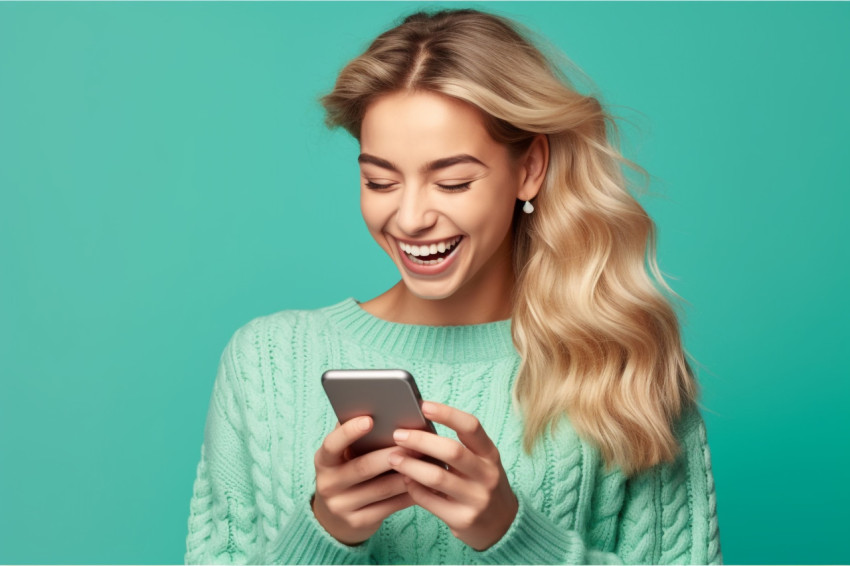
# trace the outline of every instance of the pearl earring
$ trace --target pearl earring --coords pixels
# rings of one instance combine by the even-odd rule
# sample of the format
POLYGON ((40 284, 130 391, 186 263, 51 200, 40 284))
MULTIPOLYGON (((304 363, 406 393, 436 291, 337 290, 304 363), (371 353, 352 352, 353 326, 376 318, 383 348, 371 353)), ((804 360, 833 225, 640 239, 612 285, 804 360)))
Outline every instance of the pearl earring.
POLYGON ((534 211, 534 206, 529 202, 531 201, 526 201, 522 209, 525 213, 530 214, 534 211))

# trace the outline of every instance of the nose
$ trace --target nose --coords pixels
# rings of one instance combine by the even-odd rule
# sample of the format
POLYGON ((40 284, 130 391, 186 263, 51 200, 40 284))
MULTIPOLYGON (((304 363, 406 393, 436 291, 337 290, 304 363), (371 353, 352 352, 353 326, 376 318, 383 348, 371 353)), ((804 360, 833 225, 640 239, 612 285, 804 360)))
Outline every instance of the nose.
POLYGON ((400 198, 396 218, 396 222, 399 229, 406 234, 413 236, 420 234, 433 227, 437 220, 437 212, 431 208, 427 189, 414 186, 406 186, 400 190, 400 198))

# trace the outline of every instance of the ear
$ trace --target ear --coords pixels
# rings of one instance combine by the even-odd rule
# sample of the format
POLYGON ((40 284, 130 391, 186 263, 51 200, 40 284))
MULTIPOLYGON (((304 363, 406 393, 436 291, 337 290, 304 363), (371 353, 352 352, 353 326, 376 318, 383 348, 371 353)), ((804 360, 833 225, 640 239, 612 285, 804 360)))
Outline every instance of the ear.
POLYGON ((517 196, 518 200, 527 201, 537 196, 539 192, 548 169, 549 155, 549 148, 548 137, 544 134, 538 134, 534 139, 522 158, 520 164, 520 186, 517 196))

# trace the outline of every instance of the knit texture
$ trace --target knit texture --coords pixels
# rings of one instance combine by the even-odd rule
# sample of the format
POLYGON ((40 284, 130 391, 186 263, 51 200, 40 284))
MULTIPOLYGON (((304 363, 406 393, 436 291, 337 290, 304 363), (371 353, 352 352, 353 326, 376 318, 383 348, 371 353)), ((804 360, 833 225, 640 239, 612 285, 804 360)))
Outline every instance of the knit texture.
MULTIPOLYGON (((237 330, 224 348, 213 389, 191 500, 185 564, 273 563, 278 564, 472 564, 579 564, 722 563, 713 478, 704 422, 697 410, 685 414, 675 428, 682 448, 676 461, 659 465, 628 479, 617 469, 606 471, 598 450, 578 437, 566 417, 541 440, 530 457, 522 449, 522 420, 510 394, 520 361, 511 338, 510 321, 465 326, 433 327, 386 322, 364 311, 353 298, 314 311, 284 311, 254 319, 237 330), (519 502, 518 514, 506 534, 493 546, 480 553, 454 537, 444 523, 417 505, 391 515, 366 543, 352 548, 337 541, 320 526, 309 507, 315 484, 314 454, 337 421, 319 380, 325 369, 402 368, 412 372, 424 399, 444 403, 475 415, 499 449, 505 471, 519 502)), ((436 423, 437 433, 456 440, 454 431, 436 423)))

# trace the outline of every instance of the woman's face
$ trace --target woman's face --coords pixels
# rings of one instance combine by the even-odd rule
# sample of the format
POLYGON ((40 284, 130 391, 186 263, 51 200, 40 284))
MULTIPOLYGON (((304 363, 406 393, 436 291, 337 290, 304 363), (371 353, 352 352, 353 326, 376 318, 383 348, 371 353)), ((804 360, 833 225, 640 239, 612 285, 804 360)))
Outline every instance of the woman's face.
POLYGON ((504 278, 511 278, 511 222, 517 199, 527 200, 536 195, 520 159, 510 157, 507 147, 493 140, 486 131, 480 111, 466 102, 433 92, 397 92, 381 96, 367 107, 361 127, 361 153, 358 159, 361 170, 361 209, 370 233, 396 264, 409 291, 422 299, 444 299, 462 291, 466 295, 504 287, 504 278))

